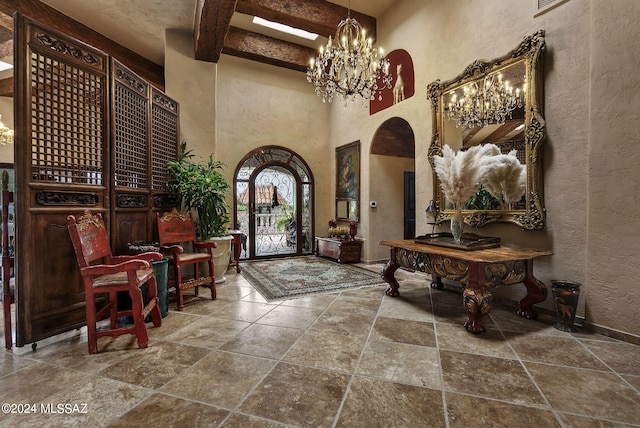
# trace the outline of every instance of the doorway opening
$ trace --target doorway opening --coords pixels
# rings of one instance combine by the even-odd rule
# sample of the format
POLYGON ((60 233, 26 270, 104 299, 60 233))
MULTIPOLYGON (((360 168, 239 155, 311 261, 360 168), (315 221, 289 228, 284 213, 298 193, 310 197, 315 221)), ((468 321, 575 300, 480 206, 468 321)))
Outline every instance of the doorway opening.
POLYGON ((307 164, 300 156, 286 148, 275 146, 264 146, 251 152, 239 163, 234 176, 234 227, 241 231, 246 238, 242 244, 241 259, 251 259, 293 256, 313 253, 314 220, 313 199, 313 177, 307 164))

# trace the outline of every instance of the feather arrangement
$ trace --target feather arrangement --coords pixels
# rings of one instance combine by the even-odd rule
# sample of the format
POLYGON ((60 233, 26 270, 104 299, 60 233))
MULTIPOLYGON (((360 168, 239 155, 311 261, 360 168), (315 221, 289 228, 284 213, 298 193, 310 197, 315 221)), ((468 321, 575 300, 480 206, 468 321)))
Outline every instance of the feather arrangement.
POLYGON ((502 206, 511 208, 511 204, 520 200, 526 189, 526 169, 516 157, 516 149, 506 154, 502 154, 499 147, 494 144, 486 144, 471 147, 467 150, 455 152, 448 144, 443 147, 442 156, 434 156, 435 171, 440 181, 441 188, 446 198, 454 204, 456 215, 460 215, 464 203, 476 193, 482 183, 489 193, 500 202, 502 206))
POLYGON ((526 169, 516 157, 517 150, 513 150, 507 154, 498 154, 486 159, 490 165, 484 184, 488 192, 501 203, 503 209, 511 209, 512 204, 519 201, 524 193, 526 188, 526 169))
POLYGON ((434 156, 434 161, 435 171, 439 179, 442 190, 446 198, 454 204, 456 215, 460 215, 464 202, 466 201, 476 193, 479 187, 484 181, 491 164, 487 159, 495 156, 500 153, 499 148, 494 145, 490 145, 474 146, 465 151, 454 152, 449 145, 444 145, 442 156, 434 156))

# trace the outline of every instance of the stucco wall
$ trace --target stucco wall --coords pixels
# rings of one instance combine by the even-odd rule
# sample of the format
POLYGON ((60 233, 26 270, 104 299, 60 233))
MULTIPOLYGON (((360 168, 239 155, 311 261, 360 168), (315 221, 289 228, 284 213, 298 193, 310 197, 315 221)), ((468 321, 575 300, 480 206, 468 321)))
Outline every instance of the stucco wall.
POLYGON ((640 207, 640 136, 637 125, 640 120, 640 75, 637 70, 640 63, 640 2, 633 0, 620 0, 615 2, 615 9, 609 1, 593 1, 591 25, 590 99, 588 161, 588 191, 586 271, 586 318, 596 324, 640 335, 640 326, 635 321, 640 303, 637 280, 640 275, 640 223, 637 218, 640 207))
MULTIPOLYGON (((360 139, 366 148, 376 128, 390 116, 398 116, 410 122, 416 136, 416 181, 418 210, 427 205, 432 193, 432 172, 426 159, 431 137, 431 109, 426 96, 426 86, 437 79, 446 80, 453 78, 476 59, 491 60, 511 50, 526 36, 540 29, 546 30, 545 75, 545 113, 547 125, 543 167, 547 222, 545 231, 526 232, 511 224, 492 225, 475 232, 491 236, 500 236, 505 243, 552 249, 555 255, 535 261, 535 275, 549 286, 552 279, 569 279, 584 284, 578 316, 586 316, 587 322, 639 336, 640 326, 629 322, 629 317, 640 303, 640 296, 632 290, 631 280, 638 272, 638 229, 634 214, 638 211, 639 197, 638 138, 635 124, 638 114, 638 86, 639 38, 640 3, 635 1, 571 0, 537 17, 533 16, 532 1, 505 2, 500 0, 474 1, 441 1, 406 0, 398 2, 378 20, 378 43, 388 51, 401 48, 407 50, 413 58, 416 74, 416 97, 370 117, 354 108, 344 111, 340 105, 333 105, 332 141, 348 133, 348 139, 360 139)), ((521 286, 496 289, 494 295, 518 300, 525 294, 521 286)), ((373 183, 380 169, 364 167, 363 178, 366 194, 374 191, 365 183, 373 183)), ((427 231, 418 216, 417 233, 427 231)), ((367 243, 372 254, 375 240, 370 238, 367 243)), ((542 306, 553 309, 550 297, 542 306)), ((385 199, 378 192, 377 201, 385 199)))
POLYGON ((276 145, 286 147, 301 156, 308 164, 314 177, 316 230, 325 230, 329 219, 334 216, 331 182, 334 174, 332 154, 328 147, 327 135, 329 126, 328 107, 316 99, 311 85, 307 82, 304 73, 281 69, 260 63, 223 55, 218 63, 218 98, 217 133, 218 137, 217 156, 226 162, 233 171, 244 156, 256 148, 268 145, 276 145))
MULTIPOLYGON (((367 229, 367 233, 361 233, 366 242, 373 241, 368 245, 364 245, 363 260, 371 262, 384 260, 389 258, 389 248, 378 245, 379 241, 383 240, 402 239, 404 234, 404 195, 403 191, 404 181, 404 172, 414 171, 414 159, 376 155, 369 155, 365 152, 364 156, 369 157, 370 179, 370 186, 369 199, 361 201, 361 210, 367 211, 369 220, 367 229), (369 200, 374 200, 378 203, 376 208, 369 208, 369 200)), ((417 222, 424 222, 424 210, 418 206, 416 214, 417 222)))
POLYGON ((216 86, 217 64, 194 60, 193 41, 191 33, 174 30, 167 30, 165 34, 166 43, 165 52, 165 89, 167 94, 180 103, 180 141, 186 141, 189 149, 206 159, 211 153, 215 153, 216 129, 216 86))
MULTIPOLYGON (((243 157, 256 148, 268 145, 283 146, 299 154, 310 166, 315 182, 315 200, 316 230, 326 230, 327 221, 333 217, 333 152, 328 141, 329 108, 316 97, 304 74, 229 56, 223 55, 217 64, 193 61, 193 42, 189 34, 168 31, 165 72, 167 93, 181 102, 181 135, 196 152, 204 157, 213 152, 215 158, 226 164, 225 174, 230 184, 233 180, 234 171, 243 157)), ((233 198, 231 193, 227 201, 231 206, 233 198)))
MULTIPOLYGON (((544 184, 547 221, 545 230, 527 232, 512 224, 491 225, 476 232, 501 238, 505 243, 551 249, 555 254, 536 261, 534 274, 549 286, 552 279, 567 279, 583 283, 580 316, 586 316, 587 322, 640 337, 640 324, 629 322, 640 302, 630 283, 639 270, 637 215, 640 202, 637 134, 635 125, 638 114, 638 74, 640 3, 635 0, 571 0, 535 18, 531 0, 506 1, 502 0, 400 0, 378 19, 378 43, 388 51, 405 48, 413 58, 415 73, 415 96, 372 116, 359 102, 324 104, 315 95, 302 74, 223 55, 218 65, 194 66, 190 64, 191 39, 187 37, 178 43, 168 36, 168 57, 166 67, 168 93, 182 101, 182 134, 195 141, 198 132, 206 142, 213 131, 217 141, 201 148, 229 165, 230 177, 238 161, 253 148, 270 143, 291 148, 308 161, 316 179, 316 228, 320 233, 334 215, 335 147, 361 140, 361 219, 358 235, 366 240, 364 254, 368 260, 378 254, 379 226, 367 204, 373 198, 385 207, 403 189, 385 185, 385 174, 395 161, 368 155, 375 130, 389 118, 397 116, 407 120, 414 132, 418 235, 428 229, 421 216, 432 196, 432 172, 426 157, 431 138, 431 108, 426 96, 426 86, 437 79, 451 80, 476 59, 493 60, 514 48, 524 37, 544 28, 547 46, 544 62, 545 112, 547 131, 544 153, 544 184), (217 97, 217 111, 210 105, 212 93, 217 97), (202 78, 207 84, 205 92, 197 86, 202 78)), ((493 294, 517 300, 524 294, 523 286, 498 288, 493 294)), ((541 305, 551 310, 554 304, 550 298, 541 305)), ((402 225, 400 214, 395 222, 402 225)))

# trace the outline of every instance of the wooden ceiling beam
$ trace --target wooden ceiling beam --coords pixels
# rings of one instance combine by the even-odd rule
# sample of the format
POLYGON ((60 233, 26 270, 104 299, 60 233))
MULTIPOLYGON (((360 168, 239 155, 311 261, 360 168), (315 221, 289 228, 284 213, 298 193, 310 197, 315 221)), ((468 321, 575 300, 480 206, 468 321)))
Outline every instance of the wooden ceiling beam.
POLYGON ((13 77, 8 77, 10 78, 0 79, 0 96, 11 97, 13 97, 13 77))
POLYGON ((195 59, 198 60, 212 62, 218 62, 221 53, 224 45, 226 35, 230 27, 231 18, 236 8, 236 0, 198 0, 193 31, 195 59))
POLYGON ((4 13, 0 13, 0 44, 13 39, 13 34, 14 24, 12 16, 4 13))
POLYGON ((260 34, 234 27, 230 27, 226 37, 225 45, 223 49, 223 53, 230 55, 290 69, 298 71, 306 72, 310 59, 317 53, 314 49, 304 46, 273 38, 260 34))
MULTIPOLYGON (((334 35, 339 22, 347 17, 349 9, 323 0, 310 0, 291 2, 284 2, 280 0, 198 0, 193 32, 195 60, 218 62, 221 53, 232 55, 294 70, 305 72, 310 58, 315 57, 315 50, 304 46, 229 26, 234 12, 261 17, 268 20, 281 23, 325 36, 334 35)), ((351 14, 366 30, 375 43, 377 22, 375 18, 352 10, 351 14)))
POLYGON ((485 138, 482 144, 489 143, 495 144, 501 142, 502 142, 503 138, 512 132, 518 127, 523 124, 523 121, 519 119, 513 120, 507 120, 506 123, 499 127, 493 132, 485 138))
POLYGON ((10 56, 13 56, 13 52, 14 44, 13 39, 11 39, 0 43, 0 59, 10 56))
MULTIPOLYGON (((236 12, 260 17, 272 21, 281 23, 327 37, 335 35, 337 25, 348 16, 349 9, 324 0, 285 1, 277 0, 237 0, 236 12)), ((375 17, 370 16, 351 10, 351 17, 356 19, 375 43, 377 22, 375 17)))
POLYGON ((17 11, 39 23, 70 36, 105 52, 123 62, 126 66, 161 90, 165 88, 163 67, 145 58, 88 27, 63 14, 55 9, 37 0, 0 0, 0 12, 11 16, 17 11))

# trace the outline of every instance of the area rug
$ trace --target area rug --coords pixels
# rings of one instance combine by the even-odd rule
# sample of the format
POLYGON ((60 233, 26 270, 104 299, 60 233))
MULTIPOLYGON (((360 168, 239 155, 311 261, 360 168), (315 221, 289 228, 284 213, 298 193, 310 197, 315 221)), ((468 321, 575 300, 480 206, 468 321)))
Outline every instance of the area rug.
POLYGON ((343 264, 315 256, 304 256, 289 258, 252 261, 243 264, 241 273, 267 301, 288 299, 316 293, 324 293, 387 285, 380 274, 353 265, 343 264))

